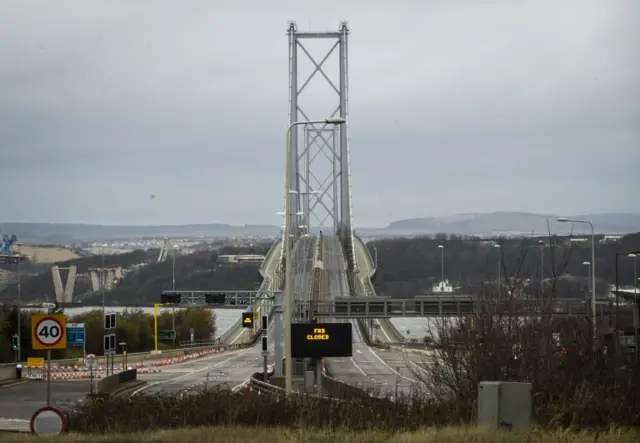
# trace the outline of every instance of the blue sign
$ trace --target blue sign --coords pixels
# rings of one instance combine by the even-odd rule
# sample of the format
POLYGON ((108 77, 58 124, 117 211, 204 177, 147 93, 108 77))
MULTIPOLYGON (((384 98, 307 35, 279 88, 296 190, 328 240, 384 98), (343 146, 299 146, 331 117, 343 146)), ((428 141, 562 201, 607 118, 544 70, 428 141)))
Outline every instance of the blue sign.
POLYGON ((410 335, 410 329, 407 329, 406 333, 408 334, 406 335, 410 335))
POLYGON ((85 343, 85 323, 67 323, 67 338, 68 346, 73 347, 84 347, 85 343))

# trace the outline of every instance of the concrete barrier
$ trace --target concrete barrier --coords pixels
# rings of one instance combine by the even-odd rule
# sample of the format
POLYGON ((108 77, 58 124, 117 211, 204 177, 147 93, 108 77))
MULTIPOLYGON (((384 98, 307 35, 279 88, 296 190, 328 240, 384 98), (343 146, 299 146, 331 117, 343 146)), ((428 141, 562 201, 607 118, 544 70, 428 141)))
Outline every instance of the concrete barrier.
POLYGON ((16 379, 16 364, 12 363, 13 364, 4 365, 0 366, 0 381, 15 379, 16 379))
POLYGON ((121 387, 125 383, 137 380, 137 369, 133 369, 124 371, 104 378, 96 382, 96 391, 100 394, 108 394, 112 393, 121 387))

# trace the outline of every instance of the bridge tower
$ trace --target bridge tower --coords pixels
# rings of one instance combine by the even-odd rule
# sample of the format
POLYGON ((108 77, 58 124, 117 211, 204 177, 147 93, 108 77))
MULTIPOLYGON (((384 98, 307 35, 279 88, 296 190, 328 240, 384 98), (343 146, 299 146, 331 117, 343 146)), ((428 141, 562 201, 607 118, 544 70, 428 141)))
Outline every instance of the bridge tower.
POLYGON ((332 233, 340 237, 345 250, 349 269, 352 273, 355 268, 350 176, 348 122, 348 26, 346 21, 341 22, 338 31, 314 32, 299 32, 296 23, 291 21, 288 28, 289 48, 289 122, 340 117, 346 120, 345 124, 337 126, 325 124, 293 127, 291 134, 291 169, 285 172, 291 176, 292 192, 284 198, 290 198, 289 225, 295 238, 312 229, 318 228, 326 234, 332 233), (315 46, 327 45, 322 50, 315 46), (304 61, 308 67, 305 73, 304 61))

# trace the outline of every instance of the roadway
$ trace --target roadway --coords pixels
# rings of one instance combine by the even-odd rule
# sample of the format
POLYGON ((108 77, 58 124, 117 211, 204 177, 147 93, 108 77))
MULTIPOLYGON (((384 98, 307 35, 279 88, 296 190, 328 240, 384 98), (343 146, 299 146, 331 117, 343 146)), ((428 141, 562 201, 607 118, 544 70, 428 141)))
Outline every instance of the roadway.
MULTIPOLYGON (((234 351, 217 354, 204 358, 164 367, 161 373, 139 375, 138 379, 148 381, 146 385, 137 390, 137 394, 149 394, 193 390, 193 389, 223 385, 233 388, 245 382, 256 372, 262 372, 263 360, 260 341, 253 347, 234 351)), ((268 361, 273 363, 274 357, 273 327, 268 332, 269 354, 268 361)))
MULTIPOLYGON (((358 237, 354 237, 354 244, 355 254, 358 266, 358 273, 357 277, 361 284, 365 296, 375 296, 375 290, 370 279, 375 273, 375 266, 372 260, 364 242, 358 237)), ((376 336, 382 343, 397 343, 403 340, 402 335, 388 319, 374 319, 372 324, 378 324, 380 333, 376 336)))
MULTIPOLYGON (((353 331, 353 352, 352 357, 333 358, 326 359, 325 363, 332 376, 348 383, 367 389, 387 391, 392 389, 406 392, 410 391, 416 381, 405 360, 409 358, 417 362, 419 359, 417 355, 405 355, 400 351, 394 351, 374 350, 366 344, 355 320, 333 320, 337 322, 351 322, 353 331)), ((338 238, 334 237, 324 237, 323 242, 323 269, 321 283, 321 298, 330 299, 337 296, 344 297, 350 296, 346 271, 346 262, 342 246, 338 238)))
MULTIPOLYGON (((264 279, 258 291, 267 293, 279 289, 275 276, 280 260, 280 252, 282 247, 282 243, 279 239, 271 248, 259 270, 264 279)), ((221 337, 221 342, 228 344, 237 344, 243 342, 245 331, 242 327, 240 317, 235 324, 226 332, 221 337)), ((268 304, 267 300, 258 301, 258 311, 264 312, 263 304, 268 304)))
MULTIPOLYGON (((43 382, 34 382, 32 381, 6 387, 0 387, 0 419, 30 419, 34 412, 40 408, 46 406, 46 384, 43 382)), ((69 405, 83 400, 90 391, 89 380, 75 380, 73 381, 55 381, 51 382, 51 406, 59 406, 69 405)))

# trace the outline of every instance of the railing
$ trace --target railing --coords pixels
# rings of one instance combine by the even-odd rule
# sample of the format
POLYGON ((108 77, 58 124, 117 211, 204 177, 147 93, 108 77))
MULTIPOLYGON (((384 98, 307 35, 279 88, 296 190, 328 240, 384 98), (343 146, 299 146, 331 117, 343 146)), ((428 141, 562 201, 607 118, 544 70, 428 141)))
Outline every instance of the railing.
POLYGON ((259 379, 264 375, 261 373, 254 373, 251 377, 248 385, 251 390, 270 395, 285 395, 286 391, 282 388, 265 382, 259 379))
MULTIPOLYGON (((582 300, 568 299, 557 299, 542 303, 536 300, 506 300, 500 303, 496 302, 485 305, 483 300, 466 297, 451 297, 445 298, 433 297, 409 299, 392 299, 381 297, 353 297, 345 299, 323 300, 314 302, 310 308, 317 317, 327 317, 357 319, 362 318, 374 318, 383 319, 395 317, 429 317, 466 316, 481 312, 488 305, 496 314, 500 313, 518 316, 536 316, 546 312, 554 315, 575 316, 585 316, 589 310, 588 306, 582 300)), ((596 315, 613 314, 613 302, 609 299, 601 299, 597 301, 596 315)), ((302 305, 302 309, 309 309, 302 305)))

